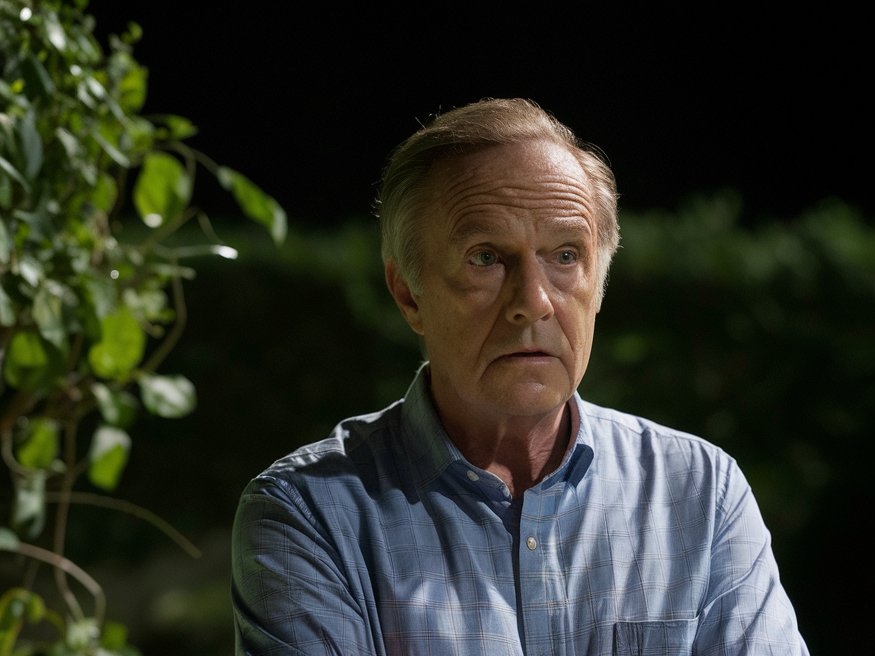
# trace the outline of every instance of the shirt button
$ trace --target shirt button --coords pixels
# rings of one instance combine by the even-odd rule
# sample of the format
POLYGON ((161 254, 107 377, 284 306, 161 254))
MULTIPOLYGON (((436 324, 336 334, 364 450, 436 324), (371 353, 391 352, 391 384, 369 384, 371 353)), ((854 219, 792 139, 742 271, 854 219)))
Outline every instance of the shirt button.
POLYGON ((530 551, 531 550, 535 550, 537 547, 537 541, 533 536, 529 536, 526 540, 526 544, 530 551))
POLYGON ((472 482, 474 481, 478 481, 480 477, 477 473, 472 470, 468 470, 467 472, 467 476, 472 482))

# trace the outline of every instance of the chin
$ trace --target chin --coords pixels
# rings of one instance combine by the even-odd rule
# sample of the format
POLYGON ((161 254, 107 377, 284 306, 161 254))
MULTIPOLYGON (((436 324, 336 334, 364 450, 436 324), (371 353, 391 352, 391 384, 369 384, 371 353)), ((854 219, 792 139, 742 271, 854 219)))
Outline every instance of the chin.
POLYGON ((513 386, 502 393, 500 398, 496 400, 496 405, 501 405, 507 414, 522 416, 537 416, 549 414, 563 406, 574 392, 566 387, 547 386, 540 383, 521 383, 513 386))

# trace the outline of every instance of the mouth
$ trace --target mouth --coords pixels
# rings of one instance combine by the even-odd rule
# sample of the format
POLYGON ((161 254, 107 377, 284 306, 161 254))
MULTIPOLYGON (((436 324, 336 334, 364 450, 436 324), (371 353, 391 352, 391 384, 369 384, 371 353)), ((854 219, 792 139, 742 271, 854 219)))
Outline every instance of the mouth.
POLYGON ((512 352, 503 355, 498 359, 506 359, 522 361, 533 361, 546 359, 555 357, 552 354, 545 351, 537 350, 527 350, 523 351, 512 352))

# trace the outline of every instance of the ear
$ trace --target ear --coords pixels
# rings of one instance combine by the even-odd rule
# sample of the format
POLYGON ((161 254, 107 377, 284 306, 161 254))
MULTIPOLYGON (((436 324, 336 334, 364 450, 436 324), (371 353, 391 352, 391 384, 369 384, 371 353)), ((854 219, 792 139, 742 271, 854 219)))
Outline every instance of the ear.
POLYGON ((422 320, 419 305, 413 293, 399 272, 397 266, 393 260, 388 260, 385 266, 385 278, 387 286, 402 315, 412 330, 418 334, 423 336, 422 320))

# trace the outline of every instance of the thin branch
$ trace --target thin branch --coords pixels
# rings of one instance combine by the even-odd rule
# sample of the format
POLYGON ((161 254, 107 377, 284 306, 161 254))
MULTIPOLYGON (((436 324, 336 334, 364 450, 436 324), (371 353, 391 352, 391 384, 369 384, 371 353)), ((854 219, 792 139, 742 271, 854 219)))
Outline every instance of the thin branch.
POLYGON ((74 563, 66 558, 49 550, 26 543, 18 543, 13 551, 28 557, 50 564, 57 570, 61 570, 74 578, 94 597, 95 605, 95 619, 99 625, 103 623, 106 606, 105 595, 102 588, 96 580, 92 578, 89 574, 74 563))
POLYGON ((0 419, 0 432, 4 433, 12 428, 19 418, 27 414, 36 404, 40 397, 32 393, 23 391, 16 392, 0 419))
MULTIPOLYGON (((153 512, 131 502, 93 493, 72 491, 67 493, 70 502, 107 508, 131 514, 153 525, 181 547, 185 551, 194 558, 200 558, 202 553, 196 546, 166 521, 153 512)), ((58 502, 62 493, 54 492, 46 492, 46 500, 50 502, 58 502)))
POLYGON ((169 355, 180 339, 184 331, 187 321, 187 307, 185 303, 183 285, 179 277, 172 277, 171 283, 172 293, 176 318, 170 330, 165 338, 152 354, 146 363, 141 366, 142 370, 150 372, 156 371, 161 362, 169 355))
POLYGON ((12 472, 22 475, 28 474, 30 470, 21 465, 17 460, 13 451, 13 438, 11 428, 7 427, 3 427, 0 431, 0 453, 2 453, 2 459, 12 472))
MULTIPOLYGON (((65 424, 64 451, 64 458, 66 465, 65 472, 62 478, 62 490, 59 495, 59 501, 58 510, 55 517, 53 547, 54 553, 59 557, 63 557, 65 549, 67 524, 70 506, 69 496, 75 483, 76 478, 73 472, 76 460, 76 442, 77 422, 71 421, 65 424)), ((56 567, 54 571, 56 585, 71 611, 79 619, 83 618, 82 610, 74 593, 70 590, 64 570, 56 567)))

